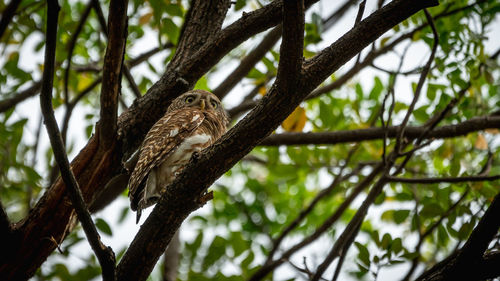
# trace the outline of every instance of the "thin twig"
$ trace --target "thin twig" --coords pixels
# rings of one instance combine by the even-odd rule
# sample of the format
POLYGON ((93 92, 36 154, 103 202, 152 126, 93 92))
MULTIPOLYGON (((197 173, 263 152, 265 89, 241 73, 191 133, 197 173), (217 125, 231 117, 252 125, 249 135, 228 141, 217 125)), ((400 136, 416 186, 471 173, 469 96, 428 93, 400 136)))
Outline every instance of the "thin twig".
POLYGON ((83 29, 83 27, 90 14, 92 7, 92 0, 90 0, 79 21, 76 29, 72 35, 69 42, 68 48, 67 63, 64 74, 64 101, 67 106, 69 99, 69 93, 68 88, 69 78, 69 74, 71 66, 74 49, 79 35, 83 29))
POLYGON ((42 83, 41 81, 37 81, 31 86, 25 90, 22 91, 14 95, 10 98, 5 99, 0 101, 0 113, 4 112, 11 108, 15 106, 19 103, 30 97, 37 95, 41 88, 42 83))
POLYGON ((231 90, 266 54, 276 43, 281 37, 282 31, 282 27, 283 26, 279 25, 269 32, 256 47, 243 58, 238 66, 224 81, 220 83, 218 87, 213 90, 213 93, 221 99, 227 95, 231 90))
MULTIPOLYGON (((365 9, 366 4, 366 0, 363 0, 359 5, 358 12, 355 21, 354 26, 358 25, 361 20, 362 20, 365 9)), ((361 58, 361 53, 363 52, 360 52, 357 57, 356 60, 355 64, 357 64, 359 63, 361 58)))
POLYGON ((404 142, 403 137, 406 126, 418 100, 425 81, 430 69, 436 53, 438 46, 439 40, 439 36, 433 21, 432 17, 426 9, 424 9, 425 16, 432 30, 434 37, 431 53, 427 62, 423 69, 418 81, 417 86, 415 90, 414 97, 401 124, 399 129, 398 136, 396 139, 396 143, 395 148, 397 153, 401 153, 401 148, 404 142))

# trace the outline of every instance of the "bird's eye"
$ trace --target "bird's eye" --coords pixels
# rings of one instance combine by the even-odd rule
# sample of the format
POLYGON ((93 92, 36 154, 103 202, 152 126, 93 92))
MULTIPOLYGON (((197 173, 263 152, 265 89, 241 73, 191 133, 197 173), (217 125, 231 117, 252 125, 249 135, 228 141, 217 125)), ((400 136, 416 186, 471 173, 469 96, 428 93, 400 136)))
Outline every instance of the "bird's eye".
POLYGON ((219 104, 215 101, 213 100, 212 99, 211 104, 214 109, 217 109, 218 105, 219 104))
POLYGON ((185 98, 185 102, 188 104, 193 102, 195 99, 193 96, 189 96, 185 98))

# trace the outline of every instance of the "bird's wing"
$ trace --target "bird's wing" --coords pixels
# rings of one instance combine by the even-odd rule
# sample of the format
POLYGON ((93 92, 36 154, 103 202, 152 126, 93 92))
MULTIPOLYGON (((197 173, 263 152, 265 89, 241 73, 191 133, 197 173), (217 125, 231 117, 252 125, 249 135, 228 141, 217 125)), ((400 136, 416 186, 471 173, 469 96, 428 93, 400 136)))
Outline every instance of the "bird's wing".
POLYGON ((192 110, 179 109, 167 113, 160 119, 156 122, 147 134, 140 149, 139 159, 131 175, 129 182, 129 194, 132 210, 136 210, 140 199, 144 191, 145 181, 151 169, 161 164, 177 147, 183 140, 194 132, 200 125, 203 121, 205 117, 202 111, 194 109, 192 110))

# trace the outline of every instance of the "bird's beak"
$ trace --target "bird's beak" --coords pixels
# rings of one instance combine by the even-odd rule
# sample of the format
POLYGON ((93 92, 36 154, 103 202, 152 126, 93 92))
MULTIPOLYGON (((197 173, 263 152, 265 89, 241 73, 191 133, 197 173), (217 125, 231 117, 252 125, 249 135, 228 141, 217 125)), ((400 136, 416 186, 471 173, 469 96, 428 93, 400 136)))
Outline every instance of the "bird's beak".
POLYGON ((200 100, 200 106, 201 110, 204 110, 205 108, 205 100, 201 99, 203 100, 200 100))

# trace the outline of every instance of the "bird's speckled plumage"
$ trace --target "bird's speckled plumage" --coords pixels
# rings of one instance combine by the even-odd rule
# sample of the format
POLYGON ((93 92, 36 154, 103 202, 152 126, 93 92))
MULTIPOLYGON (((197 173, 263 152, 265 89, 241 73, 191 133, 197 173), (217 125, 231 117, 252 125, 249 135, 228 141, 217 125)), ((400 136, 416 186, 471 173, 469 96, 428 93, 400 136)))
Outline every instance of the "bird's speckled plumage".
POLYGON ((193 152, 202 150, 212 144, 225 133, 228 118, 217 97, 209 92, 201 90, 192 90, 175 99, 166 111, 165 115, 156 122, 147 134, 139 151, 139 159, 131 175, 129 182, 129 195, 132 209, 137 211, 138 220, 142 210, 156 203, 163 189, 171 183, 189 161, 193 152))

